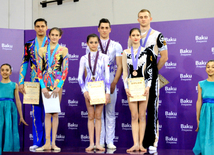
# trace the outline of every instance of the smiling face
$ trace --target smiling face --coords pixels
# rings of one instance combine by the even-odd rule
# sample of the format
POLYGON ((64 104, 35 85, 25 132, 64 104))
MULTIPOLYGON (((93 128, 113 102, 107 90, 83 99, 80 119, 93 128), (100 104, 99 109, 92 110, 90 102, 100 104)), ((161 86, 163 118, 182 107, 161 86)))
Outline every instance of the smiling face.
POLYGON ((60 38, 61 40, 60 32, 58 30, 54 29, 52 30, 51 31, 49 35, 50 41, 50 42, 54 44, 57 44, 59 40, 60 38))
POLYGON ((40 21, 36 22, 36 23, 34 27, 35 30, 37 35, 40 36, 45 36, 46 34, 47 28, 48 30, 47 26, 44 21, 40 21))
POLYGON ((131 33, 129 37, 133 45, 134 44, 139 44, 140 43, 141 35, 138 29, 134 29, 131 33))
POLYGON ((206 71, 208 75, 209 76, 213 76, 214 74, 214 62, 210 61, 212 62, 208 62, 206 66, 206 71))
POLYGON ((2 79, 9 79, 9 77, 12 73, 12 72, 9 66, 7 65, 3 65, 1 68, 1 73, 2 79))
POLYGON ((89 47, 90 51, 95 52, 98 50, 98 43, 99 45, 98 38, 96 37, 90 37, 87 43, 87 44, 89 47))
POLYGON ((109 33, 110 35, 111 29, 109 23, 101 23, 99 27, 98 26, 98 31, 100 34, 100 38, 105 40, 106 39, 110 38, 109 37, 109 33))

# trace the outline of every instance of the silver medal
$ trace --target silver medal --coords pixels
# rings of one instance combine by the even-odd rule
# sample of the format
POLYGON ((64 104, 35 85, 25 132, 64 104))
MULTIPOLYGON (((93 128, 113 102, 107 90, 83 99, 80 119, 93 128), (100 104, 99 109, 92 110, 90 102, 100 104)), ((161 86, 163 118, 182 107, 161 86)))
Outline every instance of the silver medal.
POLYGON ((48 69, 48 73, 51 74, 52 74, 52 68, 49 67, 48 69))

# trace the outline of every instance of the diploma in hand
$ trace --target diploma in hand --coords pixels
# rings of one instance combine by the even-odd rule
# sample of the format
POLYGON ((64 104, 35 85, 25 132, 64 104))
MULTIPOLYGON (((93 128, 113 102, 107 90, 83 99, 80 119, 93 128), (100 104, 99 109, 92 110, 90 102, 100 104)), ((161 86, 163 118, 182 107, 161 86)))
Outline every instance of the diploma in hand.
POLYGON ((160 74, 159 74, 160 88, 160 89, 169 83, 169 81, 160 74))
POLYGON ((33 104, 38 105, 39 103, 40 88, 40 84, 37 82, 24 82, 24 86, 26 93, 25 95, 24 93, 23 102, 25 104, 33 104))
POLYGON ((144 101, 146 100, 146 96, 143 96, 145 89, 145 84, 143 76, 142 78, 129 78, 128 81, 128 85, 130 93, 133 97, 128 98, 130 99, 130 102, 137 101, 144 101))
POLYGON ((90 105, 103 104, 106 102, 105 94, 104 83, 103 81, 98 81, 94 82, 88 82, 88 87, 90 99, 90 105))
POLYGON ((50 98, 46 98, 42 92, 42 94, 43 102, 45 110, 45 113, 60 113, 61 111, 59 99, 59 95, 58 94, 56 98, 53 97, 52 92, 50 92, 48 93, 52 96, 50 98))

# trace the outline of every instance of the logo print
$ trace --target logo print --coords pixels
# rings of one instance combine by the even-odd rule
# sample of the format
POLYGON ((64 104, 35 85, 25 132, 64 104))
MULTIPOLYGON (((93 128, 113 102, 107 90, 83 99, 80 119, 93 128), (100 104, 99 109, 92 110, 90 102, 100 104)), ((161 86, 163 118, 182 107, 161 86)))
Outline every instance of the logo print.
POLYGON ((196 68, 205 68, 206 67, 206 63, 208 62, 201 60, 203 61, 195 61, 196 68))
POLYGON ((70 83, 78 83, 78 78, 74 77, 68 77, 69 84, 70 83))
POLYGON ((175 69, 177 65, 176 63, 170 62, 166 62, 165 65, 166 69, 175 69))
POLYGON ((2 50, 12 50, 13 49, 13 45, 7 44, 9 43, 6 44, 2 43, 2 50))
POLYGON ((69 98, 68 103, 68 105, 71 106, 78 106, 78 101, 73 99, 74 100, 70 100, 69 98))
POLYGON ((181 106, 192 106, 193 101, 188 99, 182 99, 181 97, 180 102, 181 106))
POLYGON ((204 36, 202 35, 200 36, 195 36, 196 43, 204 43, 208 41, 208 36, 204 36))
POLYGON ((172 136, 171 137, 165 136, 165 139, 166 143, 173 144, 177 144, 177 138, 176 138, 172 136))
POLYGON ((80 139, 81 137, 81 141, 88 142, 89 140, 89 136, 87 135, 81 135, 80 139))
POLYGON ((68 129, 75 130, 73 129, 78 129, 78 124, 72 123, 68 123, 68 129))
POLYGON ((192 79, 192 75, 190 74, 185 73, 187 74, 180 74, 180 77, 181 81, 191 81, 192 79))
POLYGON ((81 44, 82 48, 87 48, 87 43, 83 42, 81 44))
POLYGON ((183 124, 180 124, 181 131, 185 131, 186 132, 194 130, 193 129, 193 125, 185 124, 187 125, 183 124))
POLYGON ((72 61, 79 60, 79 55, 73 54, 68 54, 68 59, 72 61))
POLYGON ((128 100, 122 99, 122 106, 130 106, 128 104, 128 100))
POLYGON ((169 38, 165 37, 165 40, 167 44, 176 44, 177 39, 172 37, 169 38))
POLYGON ((123 123, 121 124, 122 130, 131 130, 131 124, 127 123, 123 123))
POLYGON ((180 49, 180 52, 181 56, 191 56, 192 52, 192 50, 184 49, 180 49))
POLYGON ((178 117, 177 116, 177 112, 171 112, 173 111, 168 112, 170 111, 165 111, 165 114, 166 118, 171 118, 169 119, 174 118, 178 117))
POLYGON ((169 86, 171 87, 165 86, 165 92, 168 93, 176 93, 177 92, 177 88, 175 87, 169 86))

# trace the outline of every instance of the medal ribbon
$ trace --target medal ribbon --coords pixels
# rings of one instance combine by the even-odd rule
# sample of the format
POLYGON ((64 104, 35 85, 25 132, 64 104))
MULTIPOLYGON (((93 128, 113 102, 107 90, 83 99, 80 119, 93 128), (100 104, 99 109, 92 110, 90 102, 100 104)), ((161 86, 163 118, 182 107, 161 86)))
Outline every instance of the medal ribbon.
POLYGON ((108 48, 110 43, 110 39, 108 40, 107 45, 105 51, 104 51, 101 40, 99 38, 99 42, 102 53, 107 54, 108 48))
POLYGON ((49 43, 47 48, 48 54, 48 66, 51 67, 54 57, 54 55, 56 52, 59 46, 59 45, 58 43, 54 50, 51 56, 49 55, 51 54, 50 49, 50 45, 49 43))
POLYGON ((131 47, 131 53, 132 59, 133 69, 136 70, 137 70, 138 58, 141 50, 141 46, 139 46, 138 51, 135 59, 133 47, 131 47))
POLYGON ((142 45, 142 38, 140 41, 141 46, 145 48, 148 38, 152 30, 152 28, 150 28, 145 39, 144 43, 142 45))
POLYGON ((93 71, 92 72, 91 60, 90 53, 92 52, 89 52, 88 57, 89 67, 93 76, 95 75, 95 72, 98 58, 99 54, 99 51, 97 51, 94 65, 93 71))
MULTIPOLYGON (((36 47, 37 50, 37 55, 39 51, 39 45, 37 37, 35 39, 35 43, 34 50, 34 52, 36 47)), ((47 39, 46 35, 43 40, 41 48, 42 46, 43 48, 47 39)), ((36 59, 35 51, 34 54, 34 55, 36 59)))

